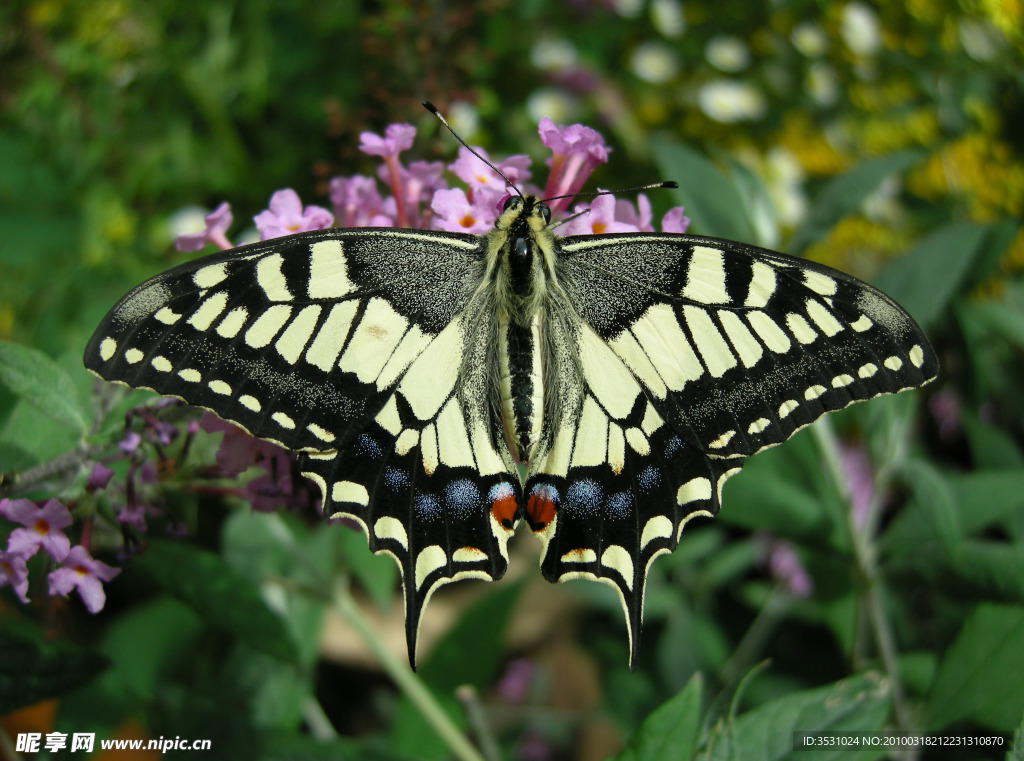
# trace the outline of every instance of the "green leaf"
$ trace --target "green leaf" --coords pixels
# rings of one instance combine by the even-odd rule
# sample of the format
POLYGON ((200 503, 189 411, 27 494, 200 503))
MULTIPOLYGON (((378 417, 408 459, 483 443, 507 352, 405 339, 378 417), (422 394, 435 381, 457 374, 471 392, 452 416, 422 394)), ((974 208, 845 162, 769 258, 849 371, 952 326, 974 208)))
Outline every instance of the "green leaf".
POLYGON ((1011 746, 1007 752, 1005 761, 1024 761, 1024 716, 1022 716, 1021 722, 1015 731, 1013 741, 1011 746))
POLYGON ((98 653, 64 644, 42 642, 42 636, 33 637, 4 628, 0 630, 0 716, 42 700, 59 696, 89 681, 109 666, 109 659, 98 653))
POLYGON ((956 555, 952 557, 926 542, 918 542, 912 550, 893 557, 886 565, 893 574, 906 574, 915 580, 937 589, 941 589, 945 594, 969 602, 986 601, 1020 604, 1024 605, 1024 546, 990 541, 969 540, 962 543, 956 555))
POLYGON ((713 163, 695 150, 667 138, 655 139, 654 152, 658 164, 665 177, 678 180, 680 187, 672 192, 691 220, 691 230, 699 234, 750 242, 754 239, 754 228, 747 214, 744 199, 735 182, 713 163))
POLYGON ((796 253, 803 250, 809 244, 822 238, 842 218, 858 210, 862 203, 891 175, 902 172, 919 159, 922 153, 916 150, 906 150, 863 161, 844 174, 831 178, 819 195, 805 221, 793 234, 788 247, 791 252, 796 253))
POLYGON ((927 728, 934 731, 966 719, 999 731, 1012 731, 1018 724, 1024 708, 1024 692, 1020 685, 1020 676, 1024 671, 1024 607, 986 604, 978 606, 968 617, 956 639, 944 655, 932 688, 928 707, 927 728))
POLYGON ((1014 515, 1024 504, 1024 468, 981 470, 966 474, 950 474, 947 479, 953 491, 954 502, 958 510, 960 524, 965 534, 977 532, 1014 515))
POLYGON ((256 649, 283 660, 294 662, 298 658, 297 647, 284 621, 267 607, 260 593, 257 579, 250 579, 236 571, 217 555, 186 544, 155 540, 135 563, 148 572, 159 585, 193 609, 207 624, 228 634, 256 649))
POLYGON ((345 526, 336 526, 332 528, 332 538, 339 549, 342 563, 366 591, 380 610, 387 610, 395 600, 398 576, 397 565, 389 558, 368 552, 366 534, 360 530, 353 530, 345 526))
POLYGON ((821 688, 798 692, 772 700, 732 720, 724 720, 715 728, 705 757, 709 761, 780 761, 784 759, 819 761, 826 759, 838 761, 861 761, 881 755, 881 751, 868 754, 852 752, 845 749, 794 752, 793 743, 795 731, 878 731, 885 725, 890 709, 890 697, 887 684, 879 675, 864 673, 821 688))
POLYGON ((0 381, 52 420, 80 434, 86 433, 88 415, 82 408, 74 383, 65 371, 48 356, 32 348, 8 342, 0 342, 0 381))
POLYGON ((989 227, 965 223, 955 223, 943 227, 919 241, 912 249, 893 261, 874 278, 874 283, 907 310, 923 328, 928 328, 942 314, 968 277, 991 232, 989 227))
POLYGON ((693 675, 686 687, 647 716, 629 740, 626 747, 610 761, 663 761, 667 759, 689 759, 697 747, 700 736, 702 693, 702 678, 698 673, 693 675))
POLYGON ((933 525, 948 555, 955 556, 962 534, 952 489, 941 470, 922 459, 911 459, 901 464, 899 471, 903 481, 911 490, 914 496, 913 505, 924 514, 927 522, 933 525))

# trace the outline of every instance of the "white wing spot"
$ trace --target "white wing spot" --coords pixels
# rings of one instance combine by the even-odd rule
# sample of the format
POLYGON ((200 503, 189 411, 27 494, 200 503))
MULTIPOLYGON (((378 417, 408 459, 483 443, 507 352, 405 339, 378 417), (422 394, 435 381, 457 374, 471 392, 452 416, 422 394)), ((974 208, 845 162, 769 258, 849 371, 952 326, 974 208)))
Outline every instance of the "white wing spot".
POLYGON ((766 306, 776 288, 776 272, 774 267, 763 262, 755 261, 752 266, 752 276, 744 306, 750 308, 760 308, 766 306))
POLYGON ((187 382, 193 383, 197 383, 201 381, 202 377, 201 373, 196 368, 184 368, 178 372, 178 376, 187 382))
POLYGON ((245 343, 253 348, 263 348, 269 344, 288 320, 292 311, 292 307, 282 304, 277 304, 268 308, 252 325, 245 334, 245 343))
POLYGON ((909 359, 914 366, 919 368, 923 365, 924 359, 924 354, 921 345, 914 345, 909 352, 909 359))
POLYGON ((173 365, 166 357, 160 356, 156 356, 151 360, 151 364, 157 371, 164 372, 169 372, 173 369, 173 365))
POLYGON ((841 374, 834 377, 831 382, 832 388, 841 388, 849 385, 854 382, 854 378, 848 374, 841 374))
POLYGON ((684 306, 682 311, 694 341, 708 371, 714 377, 721 377, 727 371, 736 366, 737 360, 731 351, 728 344, 714 323, 710 314, 703 308, 691 306, 684 306))
POLYGON ((719 249, 699 245, 693 247, 688 266, 686 282, 681 294, 684 298, 703 304, 714 304, 729 303, 729 298, 725 285, 724 253, 719 249))
POLYGON ((110 337, 105 337, 101 343, 99 349, 100 358, 104 361, 108 361, 113 357, 117 349, 117 341, 110 337))
POLYGON ((334 502, 348 502, 367 506, 369 502, 369 496, 367 490, 364 485, 349 481, 340 481, 334 483, 332 487, 331 497, 334 502))
POLYGON ((625 331, 611 343, 613 349, 651 390, 658 389, 646 368, 647 361, 669 389, 679 392, 688 381, 698 379, 704 374, 704 368, 680 327, 672 307, 667 304, 657 304, 649 308, 630 328, 636 348, 630 346, 628 352, 624 347, 627 343, 625 331))
MULTIPOLYGON (((374 525, 374 534, 379 539, 391 539, 396 541, 404 548, 408 548, 408 539, 406 530, 402 523, 396 518, 387 516, 378 519, 374 525)), ((359 501, 360 504, 368 504, 368 494, 364 500, 343 500, 346 501, 359 501)), ((335 484, 335 488, 344 483, 350 484, 353 486, 360 486, 351 482, 340 482, 339 484, 335 484)), ((361 492, 366 496, 366 491, 364 487, 361 492)))
POLYGON ((193 281, 200 289, 208 289, 217 285, 227 277, 226 263, 220 263, 218 264, 208 265, 196 271, 193 275, 193 281))
POLYGON ((561 561, 567 563, 591 563, 597 560, 596 551, 590 548, 579 548, 570 550, 562 555, 561 561))
POLYGON ((625 439, 633 450, 642 456, 647 456, 650 451, 650 447, 649 442, 641 430, 635 427, 631 427, 625 431, 625 439))
POLYGON ((171 325, 175 323, 183 316, 166 307, 163 307, 154 314, 154 319, 168 325, 171 325))
POLYGON ((817 336, 817 334, 800 314, 790 313, 786 316, 787 325, 794 336, 801 344, 808 344, 814 341, 817 336))
POLYGON ((748 434, 755 435, 760 433, 766 429, 770 424, 770 419, 762 417, 751 423, 748 429, 748 434))
POLYGON ((305 348, 317 324, 321 310, 320 305, 308 305, 301 310, 284 331, 275 343, 275 347, 280 355, 290 364, 295 364, 305 348))
POLYGON ((711 483, 709 479, 705 477, 701 477, 691 480, 680 486, 677 492, 677 504, 684 505, 692 502, 710 499, 712 494, 711 489, 711 483))
POLYGON ((244 326, 248 316, 248 310, 244 307, 236 307, 229 312, 221 321, 216 330, 217 334, 222 337, 230 339, 235 337, 244 326))
POLYGON ((412 429, 405 429, 397 438, 395 444, 395 452, 402 457, 414 448, 419 440, 419 432, 412 429))
POLYGON ((814 299, 808 299, 805 304, 808 315, 815 324, 827 337, 831 337, 843 330, 843 325, 821 303, 814 299))
POLYGON ((226 396, 232 394, 232 389, 229 384, 221 380, 213 380, 207 384, 211 391, 218 394, 226 396))
POLYGON ((858 332, 863 332, 872 327, 873 323, 866 315, 862 314, 855 322, 851 323, 851 328, 858 332))
POLYGON ((828 390, 820 385, 814 385, 807 389, 804 395, 805 400, 812 401, 818 398, 828 390))
POLYGON ((288 429, 295 429, 295 421, 289 416, 282 412, 276 412, 271 415, 271 419, 277 423, 282 427, 288 429))
POLYGON ((487 554, 478 548, 470 546, 465 546, 456 549, 452 554, 452 561, 458 563, 474 563, 484 561, 488 559, 487 554))
POLYGON ((763 311, 752 311, 747 314, 747 320, 768 349, 775 353, 783 354, 789 351, 791 343, 788 337, 778 324, 763 311))
POLYGON ((307 424, 307 429, 315 436, 321 440, 329 443, 335 440, 336 436, 315 423, 307 424))
POLYGON ((720 436, 708 444, 708 447, 712 449, 720 449, 726 446, 736 434, 736 430, 728 430, 720 435, 720 436))
POLYGON ((626 587, 631 591, 633 587, 633 575, 634 571, 632 559, 628 551, 623 547, 619 545, 609 545, 602 554, 601 559, 601 564, 618 572, 624 581, 626 587))
POLYGON ((201 332, 205 332, 209 330, 215 320, 223 312, 227 305, 228 299, 228 295, 226 291, 218 291, 206 299, 192 315, 188 318, 188 324, 192 325, 195 329, 201 332))
POLYGON ((291 301, 293 297, 288 287, 287 280, 282 271, 283 257, 278 252, 259 259, 256 268, 257 282, 263 290, 268 300, 275 302, 291 301))
POLYGON ((894 355, 887 358, 883 363, 885 367, 892 371, 898 371, 902 366, 902 360, 898 357, 894 355))
POLYGON ((787 400, 780 405, 778 413, 779 418, 785 418, 800 405, 796 400, 787 400))
POLYGON ((863 379, 873 377, 879 368, 873 363, 866 363, 859 368, 858 372, 858 376, 863 379))
POLYGON ((125 359, 130 364, 135 364, 142 360, 144 356, 144 353, 136 348, 130 348, 125 353, 125 359))
POLYGON ((256 398, 250 395, 243 395, 238 398, 238 401, 241 405, 254 412, 261 412, 261 404, 256 398))
POLYGON ((340 353, 350 329, 352 321, 357 310, 358 302, 354 301, 345 301, 332 307, 327 316, 309 347, 305 356, 305 361, 325 372, 329 372, 333 367, 340 353))
POLYGON ((671 538, 673 531, 672 522, 666 516, 658 515, 649 519, 645 525, 641 535, 640 546, 642 551, 652 541, 659 538, 671 538))
POLYGON ((415 585, 418 590, 421 587, 430 573, 443 566, 448 562, 448 558, 443 548, 439 545, 430 545, 422 550, 417 557, 415 567, 415 585))
POLYGON ((752 367, 763 357, 763 348, 743 322, 735 313, 720 309, 718 316, 728 338, 731 342, 743 365, 748 368, 752 367))
POLYGON ((342 242, 338 240, 321 240, 310 245, 310 267, 308 285, 308 296, 313 299, 335 299, 343 297, 353 290, 353 286, 348 277, 346 261, 343 252, 342 242))
POLYGON ((804 283, 807 287, 823 296, 831 296, 835 294, 837 290, 837 283, 832 277, 810 270, 803 270, 804 283))

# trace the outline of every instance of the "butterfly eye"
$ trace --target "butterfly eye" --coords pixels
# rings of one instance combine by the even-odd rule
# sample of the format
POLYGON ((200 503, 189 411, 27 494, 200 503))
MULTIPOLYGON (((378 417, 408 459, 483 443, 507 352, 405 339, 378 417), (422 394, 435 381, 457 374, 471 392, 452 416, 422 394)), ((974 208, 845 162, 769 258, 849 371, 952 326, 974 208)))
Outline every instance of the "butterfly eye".
POLYGON ((539 203, 536 208, 543 218, 545 222, 545 224, 549 224, 551 220, 551 213, 550 209, 547 205, 543 203, 539 203))
POLYGON ((518 196, 511 195, 503 202, 502 207, 502 211, 506 211, 509 209, 519 205, 521 202, 521 198, 518 196))

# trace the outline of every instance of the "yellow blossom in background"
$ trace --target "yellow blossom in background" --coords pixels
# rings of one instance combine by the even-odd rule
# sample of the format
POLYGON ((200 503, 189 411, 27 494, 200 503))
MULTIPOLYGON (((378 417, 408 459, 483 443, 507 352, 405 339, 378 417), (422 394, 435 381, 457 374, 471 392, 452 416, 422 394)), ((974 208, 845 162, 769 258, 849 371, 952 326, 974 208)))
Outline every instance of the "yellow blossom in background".
POLYGON ((907 186, 910 191, 929 201, 951 198, 961 204, 970 219, 981 222, 993 221, 1005 215, 1018 218, 1024 211, 1024 166, 1007 143, 980 133, 970 133, 954 140, 932 155, 924 165, 911 172, 907 179, 907 186))
POLYGON ((847 271, 860 277, 868 277, 877 268, 880 261, 901 255, 912 243, 913 237, 909 231, 900 230, 885 222, 871 220, 861 215, 850 215, 839 221, 822 240, 808 246, 804 254, 808 259, 847 271))
POLYGON ((836 144, 823 133, 819 125, 815 124, 807 113, 793 113, 786 116, 782 129, 774 143, 792 154, 808 176, 815 177, 831 176, 840 172, 850 164, 850 157, 838 148, 836 144))

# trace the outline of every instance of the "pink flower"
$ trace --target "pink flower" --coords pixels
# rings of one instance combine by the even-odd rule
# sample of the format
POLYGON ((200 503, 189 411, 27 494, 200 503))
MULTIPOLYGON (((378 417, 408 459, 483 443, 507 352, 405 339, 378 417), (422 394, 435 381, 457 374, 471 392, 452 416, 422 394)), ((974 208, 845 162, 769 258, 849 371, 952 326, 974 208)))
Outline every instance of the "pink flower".
POLYGON ((25 557, 16 552, 6 551, 0 551, 0 587, 10 585, 22 603, 29 603, 27 595, 28 587, 28 572, 25 557))
POLYGON ((403 124, 392 124, 387 127, 383 138, 374 133, 367 131, 361 133, 359 150, 368 155, 376 155, 384 157, 393 157, 411 147, 416 135, 416 129, 412 125, 401 123, 403 124))
POLYGON ((6 512, 10 519, 26 527, 12 532, 9 538, 7 550, 27 559, 35 554, 41 545, 58 563, 66 557, 70 549, 70 542, 62 530, 72 524, 72 517, 66 508, 56 499, 48 500, 42 508, 38 508, 29 500, 19 499, 10 502, 6 512))
MULTIPOLYGON (((460 147, 458 158, 447 168, 460 179, 472 187, 480 187, 484 186, 503 192, 507 187, 506 182, 492 168, 475 156, 466 147, 460 147)), ((495 163, 498 169, 507 176, 508 180, 518 187, 530 179, 531 175, 529 171, 530 157, 525 155, 513 155, 495 163)), ((489 160, 488 154, 481 148, 473 148, 484 158, 489 160)))
POLYGON ((137 505, 125 505, 118 514, 116 519, 119 523, 131 526, 141 533, 145 533, 147 528, 145 520, 147 511, 146 506, 135 504, 137 505))
POLYGON ((198 233, 181 235, 176 238, 175 247, 180 251, 199 251, 208 243, 213 243, 223 251, 234 247, 226 237, 226 230, 231 226, 233 219, 230 205, 224 201, 214 211, 204 217, 205 223, 205 230, 198 233))
POLYGON ((390 226, 394 224, 392 219, 383 214, 383 203, 374 178, 361 175, 355 175, 351 177, 335 177, 330 181, 329 188, 332 205, 340 226, 345 227, 390 226))
POLYGON ((66 595, 76 588, 88 611, 94 614, 100 611, 105 603, 105 594, 102 584, 111 580, 120 573, 120 569, 115 568, 92 558, 84 547, 78 545, 70 550, 60 568, 50 573, 48 577, 50 595, 66 595))
POLYGON ((229 477, 238 475, 256 463, 267 460, 282 452, 281 448, 273 444, 259 440, 249 435, 236 426, 226 422, 209 412, 204 412, 200 419, 200 428, 209 433, 223 432, 224 436, 216 454, 216 461, 224 476, 229 477))
POLYGON ((490 230, 498 214, 497 203, 502 194, 487 187, 478 187, 474 193, 472 201, 467 197, 466 191, 460 189, 440 190, 435 193, 431 205, 435 215, 434 223, 438 229, 453 232, 460 232, 481 234, 490 230))
POLYGON ((109 483, 115 472, 97 461, 94 465, 86 484, 86 491, 92 493, 104 489, 109 483))
POLYGON ((841 466, 847 480, 850 498, 850 505, 857 527, 863 527, 868 517, 874 493, 873 471, 867 451, 864 446, 841 444, 839 453, 841 466))
POLYGON ((684 209, 679 205, 668 210, 661 220, 661 231, 667 233, 685 233, 691 220, 683 214, 684 209))
POLYGON ((554 155, 550 162, 550 172, 544 191, 544 197, 569 196, 549 203, 552 213, 556 214, 568 207, 572 196, 579 192, 597 164, 608 162, 608 151, 600 134, 588 127, 578 124, 558 128, 550 119, 545 117, 538 125, 542 143, 553 151, 554 155))
POLYGON ((301 232, 329 228, 333 223, 333 215, 327 210, 318 206, 307 206, 303 208, 298 194, 293 189, 282 189, 272 195, 268 209, 255 216, 254 221, 262 240, 266 240, 301 232))
MULTIPOLYGON (((573 217, 564 227, 565 235, 584 235, 610 233, 637 232, 637 225, 615 219, 618 205, 613 195, 603 195, 597 197, 591 202, 588 213, 583 213, 573 217)), ((586 207, 581 205, 576 208, 577 212, 584 211, 586 207)))
POLYGON ((782 585, 789 592, 796 597, 807 598, 813 593, 813 583, 791 543, 776 539, 770 543, 768 562, 770 572, 782 585))

